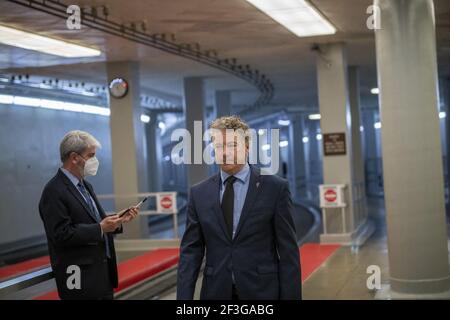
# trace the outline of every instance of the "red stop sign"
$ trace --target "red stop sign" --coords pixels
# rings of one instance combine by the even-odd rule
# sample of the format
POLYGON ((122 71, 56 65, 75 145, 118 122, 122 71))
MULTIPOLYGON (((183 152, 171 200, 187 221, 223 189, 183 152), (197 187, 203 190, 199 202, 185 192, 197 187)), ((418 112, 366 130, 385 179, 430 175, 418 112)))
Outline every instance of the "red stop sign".
POLYGON ((171 208, 172 204, 172 198, 169 196, 164 196, 160 201, 161 205, 164 209, 168 209, 171 208))
POLYGON ((333 202, 336 201, 337 197, 336 191, 332 190, 334 189, 329 189, 327 190, 326 190, 324 194, 325 200, 329 202, 333 202))

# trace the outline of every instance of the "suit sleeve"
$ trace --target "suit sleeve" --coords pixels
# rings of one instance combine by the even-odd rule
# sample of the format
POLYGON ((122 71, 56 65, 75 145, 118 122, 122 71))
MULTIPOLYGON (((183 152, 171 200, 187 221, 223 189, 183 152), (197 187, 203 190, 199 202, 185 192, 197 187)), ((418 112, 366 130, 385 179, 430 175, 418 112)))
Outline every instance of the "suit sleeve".
POLYGON ((197 213, 192 190, 191 188, 190 196, 187 208, 187 215, 186 228, 181 242, 180 251, 180 259, 178 268, 177 285, 177 300, 192 300, 194 295, 195 287, 197 279, 204 255, 205 246, 204 239, 197 213))
POLYGON ((274 220, 275 234, 279 259, 280 299, 288 300, 301 299, 301 272, 299 251, 296 236, 295 224, 293 218, 293 214, 294 212, 288 184, 286 181, 281 188, 278 198, 274 220))
POLYGON ((69 213, 60 193, 56 190, 48 189, 44 189, 39 206, 41 217, 42 218, 47 235, 56 245, 65 246, 73 246, 86 245, 89 243, 102 241, 100 225, 96 223, 90 224, 74 224, 71 220, 69 213))

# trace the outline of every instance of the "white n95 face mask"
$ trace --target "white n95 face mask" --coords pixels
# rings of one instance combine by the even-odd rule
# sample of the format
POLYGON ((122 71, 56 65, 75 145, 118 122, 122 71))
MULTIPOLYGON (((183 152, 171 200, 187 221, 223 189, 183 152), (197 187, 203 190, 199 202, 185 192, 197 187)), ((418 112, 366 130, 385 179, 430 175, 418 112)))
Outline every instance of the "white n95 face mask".
POLYGON ((84 177, 89 176, 95 176, 98 170, 99 164, 99 162, 98 160, 95 156, 85 161, 85 167, 84 165, 83 175, 84 177))

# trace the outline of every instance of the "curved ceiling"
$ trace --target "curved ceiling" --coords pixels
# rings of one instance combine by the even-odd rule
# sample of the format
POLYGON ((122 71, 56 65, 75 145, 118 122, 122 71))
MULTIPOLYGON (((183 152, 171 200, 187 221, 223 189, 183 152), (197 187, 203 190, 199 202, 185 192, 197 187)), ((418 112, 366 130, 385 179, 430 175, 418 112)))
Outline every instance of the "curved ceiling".
MULTIPOLYGON (((366 27, 366 8, 372 4, 372 0, 315 0, 311 1, 339 30, 334 36, 299 38, 261 12, 244 0, 173 0, 169 1, 147 0, 110 0, 106 1, 84 0, 71 0, 69 4, 77 4, 81 6, 97 6, 106 3, 109 10, 109 19, 124 23, 135 21, 146 21, 148 33, 175 33, 177 43, 199 43, 203 49, 215 49, 221 57, 236 58, 240 64, 251 64, 271 79, 275 87, 274 106, 288 106, 317 107, 315 65, 315 54, 309 49, 313 43, 343 41, 348 44, 348 64, 360 66, 363 95, 376 83, 374 36, 366 27)), ((67 59, 8 46, 0 45, 0 71, 5 72, 18 72, 94 81, 106 83, 105 63, 109 61, 140 60, 142 90, 153 90, 173 96, 181 96, 183 76, 205 76, 208 103, 212 104, 214 90, 231 90, 234 105, 251 104, 260 95, 255 88, 242 80, 205 65, 127 40, 84 27, 80 30, 70 30, 66 28, 65 20, 3 0, 0 4, 0 23, 57 38, 99 48, 104 54, 97 58, 67 59)), ((441 75, 449 76, 450 70, 450 2, 446 0, 435 0, 436 10, 439 69, 441 75)))

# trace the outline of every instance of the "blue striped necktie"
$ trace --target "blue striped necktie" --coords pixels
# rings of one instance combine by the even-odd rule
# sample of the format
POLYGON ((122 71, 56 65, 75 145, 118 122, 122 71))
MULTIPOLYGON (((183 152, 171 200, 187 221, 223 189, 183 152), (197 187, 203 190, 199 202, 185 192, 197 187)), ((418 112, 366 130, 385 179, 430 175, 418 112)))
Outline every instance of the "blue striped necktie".
MULTIPOLYGON (((95 208, 90 195, 89 193, 84 186, 83 182, 79 182, 77 186, 80 191, 83 195, 88 206, 90 210, 94 215, 98 223, 102 221, 101 217, 99 213, 95 208)), ((111 258, 110 249, 108 239, 106 234, 104 233, 105 246, 106 250, 106 254, 108 258, 111 258)))

